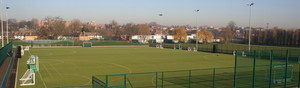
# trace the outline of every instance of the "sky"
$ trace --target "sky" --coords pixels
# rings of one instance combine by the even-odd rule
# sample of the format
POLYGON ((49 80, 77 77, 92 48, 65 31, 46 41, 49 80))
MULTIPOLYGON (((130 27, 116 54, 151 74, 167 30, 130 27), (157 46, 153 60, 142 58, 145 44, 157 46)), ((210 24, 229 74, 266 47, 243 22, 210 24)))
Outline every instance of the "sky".
MULTIPOLYGON (((33 17, 40 20, 46 17, 55 17, 59 16, 65 20, 70 21, 74 19, 80 19, 82 22, 95 21, 99 24, 107 24, 114 20, 120 24, 133 23, 140 24, 152 22, 156 22, 163 25, 177 25, 206 26, 225 27, 229 21, 234 21, 238 27, 245 27, 249 25, 249 19, 250 7, 245 4, 251 2, 256 3, 251 8, 251 26, 256 27, 266 27, 269 22, 269 27, 292 28, 300 28, 300 0, 3 0, 2 9, 6 6, 10 7, 8 14, 9 18, 14 18, 19 21, 24 20, 31 20, 33 17), (164 16, 158 16, 161 12, 164 16), (196 9, 199 9, 199 12, 195 12, 196 9)), ((1 13, 4 17, 5 13, 1 13)))

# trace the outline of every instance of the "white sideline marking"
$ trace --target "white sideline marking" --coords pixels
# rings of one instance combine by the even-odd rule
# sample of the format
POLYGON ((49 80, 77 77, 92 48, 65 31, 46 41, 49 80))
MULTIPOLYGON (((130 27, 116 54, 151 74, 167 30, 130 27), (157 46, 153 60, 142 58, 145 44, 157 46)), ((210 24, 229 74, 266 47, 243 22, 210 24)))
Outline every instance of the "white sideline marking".
POLYGON ((88 77, 77 74, 63 74, 63 76, 68 76, 81 77, 85 79, 90 80, 85 84, 83 85, 89 85, 89 82, 90 84, 92 80, 88 77))
MULTIPOLYGON (((42 60, 47 60, 45 61, 49 60, 52 61, 50 60, 55 61, 59 62, 60 63, 51 64, 54 65, 59 65, 64 63, 66 62, 62 60, 50 59, 39 59, 42 60)), ((47 64, 48 64, 48 63, 47 62, 47 64)))
MULTIPOLYGON (((116 66, 127 69, 129 71, 129 73, 132 73, 132 70, 129 68, 123 65, 117 64, 116 63, 107 63, 107 64, 115 65, 116 66)), ((113 81, 119 80, 124 78, 114 79, 114 80, 111 80, 112 83, 113 81)), ((126 80, 126 79, 125 80, 126 80)), ((126 82, 127 82, 127 81, 126 82)))
MULTIPOLYGON (((92 82, 92 81, 93 80, 88 77, 80 75, 74 75, 72 76, 77 76, 82 77, 89 80, 85 85, 87 85, 92 82)), ((73 64, 75 63, 69 62, 73 65, 74 65, 75 68, 80 69, 78 66, 79 65, 73 64)), ((84 70, 83 72, 85 72, 84 70)))
POLYGON ((45 88, 47 88, 47 87, 42 77, 40 72, 38 71, 40 77, 43 82, 45 88))
POLYGON ((110 64, 123 68, 127 69, 129 72, 130 73, 132 73, 132 70, 126 66, 114 63, 107 63, 110 64))

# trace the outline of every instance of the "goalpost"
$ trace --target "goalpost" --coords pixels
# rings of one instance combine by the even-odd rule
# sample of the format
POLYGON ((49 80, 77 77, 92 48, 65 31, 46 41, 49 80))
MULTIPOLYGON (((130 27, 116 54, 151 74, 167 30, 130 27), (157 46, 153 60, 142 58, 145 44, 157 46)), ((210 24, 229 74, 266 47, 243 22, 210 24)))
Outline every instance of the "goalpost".
POLYGON ((29 51, 29 46, 26 46, 24 50, 25 51, 29 51))
POLYGON ((29 67, 29 69, 36 71, 40 70, 39 69, 39 63, 38 56, 32 55, 31 55, 27 61, 27 63, 29 67))
POLYGON ((22 77, 23 78, 19 79, 20 85, 22 86, 31 85, 35 85, 35 72, 33 70, 29 69, 28 69, 22 77))
POLYGON ((92 42, 83 42, 82 46, 83 44, 83 47, 92 47, 92 42))
MULTIPOLYGON (((293 65, 288 65, 287 73, 285 73, 285 70, 286 66, 284 65, 276 65, 274 66, 273 67, 273 71, 271 72, 272 74, 272 78, 271 76, 272 80, 272 83, 283 83, 285 80, 285 74, 287 74, 286 81, 289 82, 293 80, 293 65)), ((270 69, 267 67, 266 71, 265 76, 266 81, 270 81, 270 69)))

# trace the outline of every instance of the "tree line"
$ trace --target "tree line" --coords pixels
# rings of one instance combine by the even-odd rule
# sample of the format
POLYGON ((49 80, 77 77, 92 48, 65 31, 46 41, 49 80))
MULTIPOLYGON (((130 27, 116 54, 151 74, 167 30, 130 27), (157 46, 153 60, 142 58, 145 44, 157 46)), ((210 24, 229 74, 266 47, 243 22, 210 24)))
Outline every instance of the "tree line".
MULTIPOLYGON (((291 29, 283 29, 275 27, 271 29, 266 29, 262 30, 260 29, 252 31, 251 39, 251 43, 254 44, 265 45, 282 46, 291 46, 300 47, 300 29, 295 29, 297 30, 291 29)), ((249 37, 249 31, 247 31, 244 33, 244 37, 245 37, 242 43, 248 43, 249 37)))
POLYGON ((26 32, 30 31, 34 35, 38 36, 38 39, 56 39, 61 36, 67 35, 68 36, 74 36, 78 35, 83 32, 88 32, 97 33, 97 34, 107 38, 121 40, 127 40, 133 35, 149 35, 151 34, 150 29, 146 24, 140 24, 128 23, 124 25, 120 25, 115 21, 113 21, 109 24, 101 26, 86 24, 82 23, 79 19, 75 19, 69 22, 59 17, 47 17, 40 21, 37 19, 33 19, 29 21, 22 21, 18 22, 14 19, 10 19, 9 22, 9 31, 14 34, 18 34, 19 31, 20 33, 22 29, 26 32))

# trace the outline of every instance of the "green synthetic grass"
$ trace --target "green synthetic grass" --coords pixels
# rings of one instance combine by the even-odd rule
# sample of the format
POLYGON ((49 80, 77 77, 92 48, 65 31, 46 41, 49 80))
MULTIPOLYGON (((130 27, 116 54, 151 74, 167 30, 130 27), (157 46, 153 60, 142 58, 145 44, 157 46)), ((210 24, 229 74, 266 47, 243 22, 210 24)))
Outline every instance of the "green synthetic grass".
MULTIPOLYGON (((149 87, 155 87, 156 72, 158 72, 158 85, 161 86, 162 81, 162 71, 174 71, 176 72, 164 72, 164 87, 176 88, 179 87, 188 87, 188 70, 195 69, 204 69, 202 70, 192 70, 192 87, 212 87, 213 73, 213 69, 207 69, 210 68, 217 68, 215 74, 215 87, 233 87, 233 74, 234 70, 233 68, 235 59, 233 55, 216 53, 194 52, 184 50, 160 49, 149 47, 88 47, 86 48, 39 48, 30 49, 30 52, 26 51, 24 56, 19 61, 18 80, 23 75, 27 68, 26 61, 29 57, 30 54, 39 56, 40 68, 38 72, 36 72, 36 85, 32 86, 23 86, 20 88, 36 88, 73 86, 88 85, 92 85, 92 76, 99 75, 124 74, 129 74, 127 76, 133 86, 146 88, 149 87), (133 74, 136 73, 142 73, 145 72, 153 72, 155 73, 139 74, 133 74), (187 70, 185 71, 175 71, 176 70, 187 70), (231 68, 224 68, 229 67, 231 68)), ((242 68, 238 69, 238 77, 240 77, 238 86, 250 86, 251 82, 252 67, 242 68)), ((109 86, 120 86, 124 81, 124 75, 109 76, 109 86)), ((257 86, 266 85, 264 74, 267 66, 259 68, 257 72, 258 75, 258 82, 257 86)), ((238 57, 238 66, 247 66, 251 65, 253 60, 246 57, 238 57)), ((268 64, 270 60, 262 59, 257 59, 257 64, 260 65, 268 64)), ((97 76, 100 80, 105 81, 105 76, 97 76)), ((129 81, 127 81, 127 87, 131 88, 129 81)), ((274 60, 274 63, 279 63, 279 61, 274 60)), ((20 87, 18 82, 16 87, 20 87)), ((92 86, 88 86, 85 88, 89 88, 92 86)), ((297 67, 292 69, 298 69, 297 67)), ((295 73, 296 76, 299 73, 295 73)))
POLYGON ((232 55, 221 54, 217 54, 198 52, 190 52, 182 50, 161 49, 146 47, 106 47, 104 48, 57 48, 35 49, 30 49, 30 53, 26 51, 24 56, 20 59, 19 64, 18 79, 23 75, 27 68, 26 61, 31 53, 33 55, 38 55, 40 60, 40 69, 36 75, 36 86, 27 86, 31 88, 36 87, 41 88, 46 86, 49 87, 74 86, 79 85, 91 85, 91 77, 94 75, 116 74, 127 73, 152 72, 161 71, 186 70, 191 69, 213 68, 226 67, 230 67, 234 66, 234 59, 232 55))

